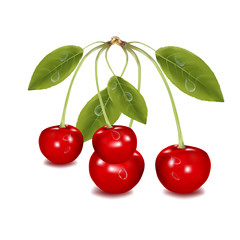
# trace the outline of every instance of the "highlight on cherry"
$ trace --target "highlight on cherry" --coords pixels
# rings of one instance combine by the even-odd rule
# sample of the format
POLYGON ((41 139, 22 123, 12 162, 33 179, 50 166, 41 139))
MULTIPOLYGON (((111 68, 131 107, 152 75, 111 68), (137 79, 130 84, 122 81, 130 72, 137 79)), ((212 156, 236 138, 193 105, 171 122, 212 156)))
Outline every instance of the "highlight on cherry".
POLYGON ((41 132, 39 139, 39 147, 45 158, 55 164, 67 164, 77 159, 82 150, 84 142, 92 139, 93 153, 89 162, 89 173, 93 181, 102 191, 113 194, 127 192, 137 185, 143 175, 145 163, 143 157, 137 149, 137 137, 132 128, 134 120, 146 125, 148 112, 146 101, 140 92, 142 79, 141 74, 142 67, 139 59, 139 55, 146 57, 155 67, 164 83, 172 108, 178 135, 178 142, 161 150, 156 159, 155 166, 158 179, 167 190, 178 193, 189 193, 198 189, 207 181, 211 167, 211 162, 207 153, 201 149, 196 147, 185 145, 175 102, 169 86, 168 80, 182 92, 197 99, 206 101, 225 102, 218 82, 215 75, 206 63, 199 57, 186 49, 174 46, 162 47, 156 50, 148 45, 137 41, 129 42, 123 41, 118 37, 113 37, 109 42, 99 41, 90 44, 83 48, 73 45, 69 45, 58 48, 47 55, 40 62, 33 73, 28 90, 41 90, 56 86, 73 73, 64 104, 60 124, 48 127, 41 132), (96 95, 91 98, 82 109, 74 126, 65 123, 66 112, 70 95, 76 76, 87 57, 97 51, 94 67, 95 73, 96 95), (126 63, 120 75, 115 74, 108 59, 108 52, 115 43, 121 48, 126 58, 126 63), (106 87, 101 89, 98 79, 98 64, 100 57, 103 53, 107 64, 112 75, 106 87), (129 55, 135 60, 138 69, 136 75, 138 82, 136 87, 131 84, 124 75, 128 64, 129 55), (129 126, 115 124, 123 113, 130 119, 129 126), (150 53, 139 47, 139 45, 149 49, 150 53))

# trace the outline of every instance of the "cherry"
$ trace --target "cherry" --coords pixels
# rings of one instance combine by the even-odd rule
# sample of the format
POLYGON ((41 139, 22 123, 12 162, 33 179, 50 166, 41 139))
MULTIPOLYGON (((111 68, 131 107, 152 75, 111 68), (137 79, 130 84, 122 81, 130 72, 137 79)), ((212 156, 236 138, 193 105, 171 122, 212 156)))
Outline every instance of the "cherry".
POLYGON ((90 175, 95 184, 102 190, 109 193, 123 193, 128 191, 132 189, 140 180, 144 170, 144 159, 138 151, 135 151, 131 158, 126 161, 122 163, 114 164, 108 163, 104 161, 94 152, 90 159, 89 165, 89 169, 90 175))
POLYGON ((106 126, 104 126, 97 130, 94 134, 92 140, 93 147, 96 153, 100 158, 106 162, 111 163, 121 163, 127 160, 132 156, 136 149, 137 145, 137 140, 136 136, 134 132, 131 128, 124 126, 117 125, 113 125, 111 129, 106 126))
POLYGON ((162 150, 157 157, 156 162, 156 169, 157 175, 160 181, 164 187, 173 192, 180 193, 189 193, 194 191, 199 188, 204 184, 208 177, 210 172, 211 164, 208 154, 204 151, 198 148, 189 146, 185 146, 186 148, 181 149, 176 145, 172 145, 162 150))
POLYGON ((58 126, 54 126, 44 129, 41 133, 39 139, 39 146, 42 153, 47 159, 54 163, 59 164, 64 164, 69 163, 73 161, 78 157, 82 150, 83 144, 83 137, 81 132, 76 128, 70 125, 65 125, 65 129, 58 126))

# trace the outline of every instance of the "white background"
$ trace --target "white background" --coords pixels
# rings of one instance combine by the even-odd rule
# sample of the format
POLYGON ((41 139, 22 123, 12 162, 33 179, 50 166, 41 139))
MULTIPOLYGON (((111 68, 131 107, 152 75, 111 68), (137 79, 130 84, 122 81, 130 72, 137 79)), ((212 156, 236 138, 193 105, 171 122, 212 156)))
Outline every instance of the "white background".
MULTIPOLYGON (((239 71, 240 39, 238 35, 240 18, 237 1, 155 1, 151 0, 145 1, 59 1, 2 1, 0 5, 1 44, 0 54, 1 84, 0 88, 1 120, 0 139, 1 143, 0 172, 0 239, 5 240, 23 239, 28 240, 70 240, 85 239, 121 240, 140 239, 189 240, 236 239, 240 239, 239 224, 239 173, 240 162, 239 155, 239 71), (205 149, 211 158, 212 170, 209 179, 199 191, 189 195, 177 195, 166 191, 157 179, 154 165, 157 154, 164 148, 177 142, 177 132, 169 99, 163 83, 156 70, 147 59, 140 58, 142 65, 142 93, 146 100, 149 111, 147 126, 135 122, 133 128, 138 137, 138 148, 145 160, 145 172, 139 184, 130 192, 122 195, 106 195, 97 189, 88 174, 88 162, 93 150, 90 141, 85 144, 81 154, 74 164, 58 167, 49 164, 41 154, 38 145, 38 136, 43 129, 60 123, 61 114, 70 78, 53 88, 41 91, 27 91, 28 85, 35 67, 44 56, 56 48, 66 45, 79 45, 83 47, 98 40, 107 41, 116 34, 125 41, 141 41, 156 49, 170 45, 186 48, 199 56, 211 67, 218 79, 225 99, 225 103, 204 102, 185 95, 169 83, 175 99, 182 127, 185 144, 205 149)), ((75 125, 80 110, 91 97, 96 94, 94 74, 94 53, 84 64, 73 87, 66 118, 67 123, 75 125)), ((119 74, 124 64, 124 55, 119 47, 115 46, 109 52, 109 58, 115 72, 119 74)), ((100 87, 104 88, 111 75, 105 64, 104 58, 100 58, 99 70, 100 87)), ((137 84, 137 70, 135 62, 131 58, 125 76, 131 83, 137 84)), ((129 120, 122 116, 117 123, 127 125, 129 120)), ((154 52, 145 48, 150 53, 154 52)))

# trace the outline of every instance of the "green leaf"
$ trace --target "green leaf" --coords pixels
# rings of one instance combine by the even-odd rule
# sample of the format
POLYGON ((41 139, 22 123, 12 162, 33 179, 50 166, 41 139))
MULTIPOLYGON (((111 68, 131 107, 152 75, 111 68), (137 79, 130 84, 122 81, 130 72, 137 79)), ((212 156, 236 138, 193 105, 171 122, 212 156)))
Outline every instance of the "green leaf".
MULTIPOLYGON (((96 94, 84 107, 80 112, 76 126, 82 133, 83 135, 84 141, 87 141, 91 139, 96 130, 97 130, 101 127, 106 125, 101 106, 98 98, 98 94, 96 94)), ((108 94, 107 88, 106 88, 100 92, 102 97, 103 102, 105 107, 106 113, 108 117, 111 124, 113 124, 117 121, 121 114, 114 105, 110 98, 108 94)))
POLYGON ((33 74, 29 85, 28 90, 34 90, 45 89, 49 88, 58 84, 67 78, 73 71, 75 69, 83 54, 83 49, 78 46, 68 45, 70 46, 64 46, 57 49, 53 51, 43 58, 36 68, 33 74))
POLYGON ((126 81, 122 78, 117 76, 113 76, 109 81, 108 83, 108 87, 107 87, 109 95, 115 106, 124 114, 133 119, 142 123, 146 124, 147 116, 147 108, 146 103, 143 97, 137 89, 132 85, 128 82, 126 81))
POLYGON ((170 47, 166 47, 160 48, 156 51, 156 56, 157 60, 166 76, 170 79, 172 83, 182 91, 187 94, 191 96, 202 100, 223 102, 224 101, 222 93, 218 82, 214 74, 205 62, 200 58, 191 52, 182 48, 169 46, 170 47))

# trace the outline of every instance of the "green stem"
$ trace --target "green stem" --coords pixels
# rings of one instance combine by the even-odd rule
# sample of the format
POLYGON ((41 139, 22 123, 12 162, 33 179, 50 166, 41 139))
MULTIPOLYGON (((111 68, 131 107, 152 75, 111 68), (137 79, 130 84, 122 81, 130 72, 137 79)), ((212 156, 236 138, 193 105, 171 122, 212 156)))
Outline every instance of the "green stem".
MULTIPOLYGON (((131 55, 132 55, 135 60, 137 64, 138 70, 138 86, 137 88, 140 93, 141 83, 141 66, 138 56, 136 54, 131 48, 127 47, 127 51, 129 51, 131 55)), ((131 119, 129 125, 130 129, 131 127, 132 129, 133 119, 131 119)))
POLYGON ((96 50, 104 46, 106 44, 102 44, 102 45, 96 47, 89 51, 82 59, 77 67, 70 83, 66 97, 66 98, 63 110, 62 115, 60 126, 60 128, 65 128, 65 119, 66 111, 69 99, 69 98, 71 91, 73 83, 78 72, 83 63, 88 56, 96 50))
POLYGON ((100 92, 98 80, 98 62, 99 58, 103 51, 107 48, 108 51, 109 47, 105 47, 105 46, 98 52, 95 62, 95 73, 96 83, 98 94, 99 101, 101 106, 104 118, 106 123, 108 127, 108 128, 112 128, 112 126, 107 116, 103 102, 100 92))
POLYGON ((132 45, 129 45, 129 47, 141 53, 147 57, 154 65, 158 71, 165 85, 169 96, 171 101, 173 111, 175 118, 176 123, 178 132, 178 148, 185 148, 183 138, 180 124, 175 103, 170 89, 166 79, 164 75, 156 61, 147 53, 143 50, 139 48, 132 45))
MULTIPOLYGON (((108 52, 110 48, 110 47, 111 46, 107 47, 107 49, 105 53, 105 58, 108 66, 114 76, 116 76, 113 70, 112 69, 110 64, 108 60, 108 52)), ((122 77, 125 71, 128 64, 128 54, 125 48, 123 46, 122 48, 125 54, 126 58, 126 60, 124 68, 120 76, 121 77, 122 77)))
POLYGON ((115 76, 115 74, 112 69, 108 60, 108 52, 110 48, 110 46, 108 46, 105 53, 105 58, 108 66, 114 76, 115 76))
POLYGON ((133 42, 128 42, 128 44, 135 43, 141 44, 147 47, 156 52, 156 50, 146 44, 145 44, 141 42, 135 41, 131 41, 133 42))
POLYGON ((122 47, 123 50, 125 54, 126 58, 126 60, 124 68, 120 76, 121 77, 122 77, 125 71, 128 64, 128 54, 126 49, 124 48, 126 47, 122 47))
POLYGON ((101 41, 97 41, 95 42, 90 44, 83 48, 84 49, 85 49, 93 45, 98 43, 102 43, 102 44, 106 42, 101 41))

